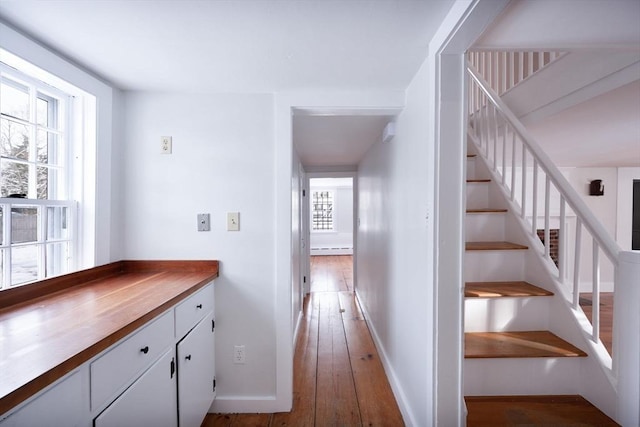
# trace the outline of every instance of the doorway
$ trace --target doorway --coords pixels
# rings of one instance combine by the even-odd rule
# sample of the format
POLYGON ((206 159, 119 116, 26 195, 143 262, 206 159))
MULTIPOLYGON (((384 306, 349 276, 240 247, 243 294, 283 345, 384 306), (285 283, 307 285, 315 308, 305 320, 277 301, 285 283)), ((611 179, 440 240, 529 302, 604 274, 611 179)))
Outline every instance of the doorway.
POLYGON ((327 292, 354 291, 353 269, 354 235, 354 206, 353 177, 310 177, 309 182, 309 213, 310 279, 309 292, 327 292))

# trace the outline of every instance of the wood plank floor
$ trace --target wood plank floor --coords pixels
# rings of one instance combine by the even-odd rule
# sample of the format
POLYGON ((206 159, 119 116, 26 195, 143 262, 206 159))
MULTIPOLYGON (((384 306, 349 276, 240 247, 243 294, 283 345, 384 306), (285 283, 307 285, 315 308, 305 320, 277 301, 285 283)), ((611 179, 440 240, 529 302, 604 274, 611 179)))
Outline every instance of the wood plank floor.
POLYGON ((577 427, 596 426, 604 427, 609 426, 619 426, 616 423, 580 396, 493 396, 489 397, 464 397, 468 408, 467 427, 512 426, 573 426, 577 427))
POLYGON ((404 426, 403 420, 387 379, 364 317, 353 292, 351 256, 312 257, 311 294, 305 301, 304 317, 295 351, 293 410, 288 413, 264 414, 209 414, 203 423, 203 427, 282 426, 304 427, 309 426, 404 426))

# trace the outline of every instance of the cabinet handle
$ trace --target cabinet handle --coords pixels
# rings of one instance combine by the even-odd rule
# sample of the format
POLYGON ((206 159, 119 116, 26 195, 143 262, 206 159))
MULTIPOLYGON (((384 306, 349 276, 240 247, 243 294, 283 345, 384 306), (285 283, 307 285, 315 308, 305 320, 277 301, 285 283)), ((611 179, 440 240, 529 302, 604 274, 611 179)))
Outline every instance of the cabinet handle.
POLYGON ((191 360, 191 355, 188 355, 184 358, 187 360, 191 360))
POLYGON ((196 307, 199 309, 202 309, 203 305, 202 307, 202 304, 198 304, 196 307))
POLYGON ((145 354, 147 354, 149 352, 149 348, 150 347, 146 346, 142 348, 141 347, 140 351, 145 354))

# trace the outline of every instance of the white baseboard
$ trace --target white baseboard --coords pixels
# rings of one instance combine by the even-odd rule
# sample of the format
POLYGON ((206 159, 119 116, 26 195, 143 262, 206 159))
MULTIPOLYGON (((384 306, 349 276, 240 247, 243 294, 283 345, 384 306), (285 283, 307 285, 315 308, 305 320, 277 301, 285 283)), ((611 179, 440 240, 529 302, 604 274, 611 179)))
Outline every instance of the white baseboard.
POLYGON ((417 426, 411 410, 407 404, 406 394, 400 384, 394 370, 390 364, 388 357, 382 345, 376 330, 372 323, 368 321, 369 317, 365 304, 362 304, 356 288, 356 296, 363 313, 375 345, 395 398, 397 402, 404 421, 407 426, 417 426))
POLYGON ((312 247, 310 250, 310 255, 313 256, 338 255, 353 255, 353 247, 312 247))
POLYGON ((283 411, 275 396, 254 396, 250 397, 242 396, 217 396, 210 408, 208 413, 274 413, 283 411))

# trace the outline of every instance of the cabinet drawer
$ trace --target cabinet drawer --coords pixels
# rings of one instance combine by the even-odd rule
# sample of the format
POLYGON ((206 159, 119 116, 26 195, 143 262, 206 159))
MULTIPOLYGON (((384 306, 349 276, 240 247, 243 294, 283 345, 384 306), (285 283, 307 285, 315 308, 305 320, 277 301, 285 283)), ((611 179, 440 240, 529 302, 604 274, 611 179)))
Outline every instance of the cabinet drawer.
POLYGON ((91 381, 91 409, 95 410, 105 403, 137 377, 138 373, 148 366, 160 356, 164 350, 174 342, 173 329, 173 311, 168 311, 152 322, 122 341, 92 363, 90 367, 91 381))
POLYGON ((179 340, 205 316, 209 312, 213 310, 214 300, 213 283, 211 283, 189 297, 177 306, 175 310, 175 324, 176 338, 179 340))

